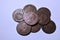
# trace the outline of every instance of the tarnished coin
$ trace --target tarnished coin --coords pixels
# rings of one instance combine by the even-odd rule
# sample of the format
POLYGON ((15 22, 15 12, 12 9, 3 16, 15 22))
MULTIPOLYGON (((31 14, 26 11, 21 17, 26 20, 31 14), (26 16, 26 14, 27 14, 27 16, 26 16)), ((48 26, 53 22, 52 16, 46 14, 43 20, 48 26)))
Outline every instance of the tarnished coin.
POLYGON ((49 9, 45 7, 42 7, 38 9, 38 12, 41 13, 46 14, 49 18, 51 15, 51 13, 49 9))
POLYGON ((38 15, 34 12, 27 12, 29 13, 24 13, 23 18, 27 24, 32 25, 36 24, 38 21, 38 15))
POLYGON ((39 31, 42 27, 42 25, 41 25, 37 23, 38 24, 33 25, 31 31, 33 33, 35 33, 39 31))
POLYGON ((42 26, 43 25, 47 24, 50 20, 50 11, 48 9, 44 8, 41 8, 38 10, 39 22, 42 26))
POLYGON ((31 26, 27 25, 25 22, 21 22, 17 25, 17 29, 16 27, 18 33, 23 36, 25 36, 29 34, 31 30, 31 26))
POLYGON ((14 20, 17 22, 19 22, 23 21, 23 10, 21 9, 17 9, 13 12, 13 16, 12 14, 14 20))
POLYGON ((26 12, 32 12, 30 11, 35 12, 37 11, 37 10, 35 6, 30 4, 27 5, 22 9, 26 12))
POLYGON ((45 24, 43 28, 42 26, 42 30, 46 33, 49 34, 53 33, 56 29, 56 26, 54 22, 52 21, 50 21, 46 26, 45 24))
POLYGON ((40 13, 39 20, 39 24, 43 25, 47 24, 50 20, 50 18, 46 15, 42 13, 41 15, 40 13))

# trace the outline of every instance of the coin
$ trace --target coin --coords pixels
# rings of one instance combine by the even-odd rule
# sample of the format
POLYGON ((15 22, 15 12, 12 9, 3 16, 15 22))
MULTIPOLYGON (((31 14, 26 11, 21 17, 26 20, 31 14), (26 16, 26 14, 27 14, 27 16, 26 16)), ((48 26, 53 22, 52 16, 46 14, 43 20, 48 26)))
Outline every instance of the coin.
POLYGON ((42 26, 43 25, 47 24, 50 20, 50 16, 49 18, 50 14, 49 11, 45 8, 41 8, 38 10, 39 22, 42 26))
POLYGON ((42 29, 45 33, 50 34, 54 32, 55 32, 56 28, 56 24, 52 21, 50 21, 46 26, 45 24, 43 28, 42 26, 42 29))
POLYGON ((38 21, 38 15, 34 12, 27 12, 29 13, 24 13, 23 18, 27 24, 32 25, 36 24, 38 21))
POLYGON ((21 9, 17 9, 13 12, 13 16, 12 14, 14 21, 19 22, 23 21, 23 10, 21 9))
POLYGON ((24 21, 22 22, 21 22, 17 25, 16 29, 18 33, 19 34, 23 36, 25 36, 29 34, 31 30, 31 26, 27 25, 24 21))
POLYGON ((37 10, 35 6, 31 4, 26 5, 23 9, 25 12, 32 12, 30 11, 35 12, 37 11, 37 10))
POLYGON ((35 33, 39 31, 42 27, 42 24, 41 26, 38 22, 37 24, 33 25, 31 31, 33 33, 35 33))
POLYGON ((45 7, 42 7, 38 9, 38 12, 41 13, 46 14, 49 18, 51 15, 51 13, 49 9, 45 7))

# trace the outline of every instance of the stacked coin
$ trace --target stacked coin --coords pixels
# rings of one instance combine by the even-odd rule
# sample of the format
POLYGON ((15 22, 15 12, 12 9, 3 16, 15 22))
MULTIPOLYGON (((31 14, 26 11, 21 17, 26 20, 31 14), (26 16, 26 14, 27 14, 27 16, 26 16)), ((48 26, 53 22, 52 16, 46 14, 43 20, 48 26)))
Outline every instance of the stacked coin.
POLYGON ((29 34, 31 30, 31 26, 27 25, 24 21, 22 22, 21 22, 17 25, 17 29, 16 27, 18 33, 24 36, 29 34))
POLYGON ((50 34, 54 32, 56 28, 56 26, 54 22, 50 19, 51 15, 51 13, 49 9, 45 7, 42 7, 37 10, 37 8, 33 5, 29 4, 27 5, 22 9, 17 9, 14 11, 12 16, 13 16, 14 21, 18 22, 16 29, 18 33, 19 34, 25 36, 29 34, 30 34, 30 32, 35 33, 38 32, 42 27, 42 30, 46 33, 50 34))
POLYGON ((44 25, 46 25, 50 20, 51 13, 50 12, 48 8, 43 7, 38 9, 39 20, 39 24, 44 25))
POLYGON ((27 5, 23 8, 24 12, 23 18, 27 24, 32 25, 36 24, 38 21, 37 9, 36 8, 34 5, 28 4, 30 5, 27 5))
POLYGON ((56 29, 56 27, 55 23, 51 20, 46 26, 45 24, 43 28, 42 26, 42 29, 45 33, 49 34, 53 33, 56 29))
POLYGON ((49 9, 45 7, 42 7, 38 9, 39 22, 39 24, 43 25, 42 29, 45 33, 49 34, 53 33, 56 29, 56 24, 52 21, 50 17, 51 17, 51 13, 49 9))

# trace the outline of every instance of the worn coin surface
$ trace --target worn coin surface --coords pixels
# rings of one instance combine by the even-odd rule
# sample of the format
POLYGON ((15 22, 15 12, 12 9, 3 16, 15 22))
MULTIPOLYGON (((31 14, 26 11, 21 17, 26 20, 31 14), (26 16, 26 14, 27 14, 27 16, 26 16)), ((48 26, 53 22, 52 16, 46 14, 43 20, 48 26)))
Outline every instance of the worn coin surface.
POLYGON ((31 30, 31 26, 27 25, 24 21, 22 22, 21 22, 17 25, 16 29, 19 34, 24 36, 29 34, 31 30))
POLYGON ((37 10, 35 6, 31 4, 26 5, 23 9, 25 12, 32 12, 30 11, 35 12, 37 11, 37 10))
POLYGON ((39 24, 43 25, 47 24, 50 20, 50 19, 46 14, 40 13, 39 16, 39 24))
POLYGON ((54 22, 52 21, 50 21, 46 26, 45 24, 43 28, 42 26, 42 29, 45 33, 50 34, 54 32, 55 32, 56 28, 56 26, 54 22))
POLYGON ((45 7, 42 7, 38 9, 38 12, 41 13, 46 14, 49 18, 51 15, 51 13, 49 9, 45 7))
POLYGON ((34 12, 27 12, 29 13, 24 13, 23 18, 27 24, 32 25, 36 24, 38 21, 38 15, 34 12))
POLYGON ((39 22, 42 26, 43 25, 47 24, 50 20, 50 11, 48 9, 44 8, 41 8, 38 10, 39 22))
POLYGON ((37 24, 33 25, 31 31, 33 33, 35 33, 39 31, 42 27, 42 24, 41 26, 38 22, 37 24))
POLYGON ((13 12, 13 16, 12 14, 14 21, 19 22, 23 21, 23 10, 21 9, 17 9, 13 12))

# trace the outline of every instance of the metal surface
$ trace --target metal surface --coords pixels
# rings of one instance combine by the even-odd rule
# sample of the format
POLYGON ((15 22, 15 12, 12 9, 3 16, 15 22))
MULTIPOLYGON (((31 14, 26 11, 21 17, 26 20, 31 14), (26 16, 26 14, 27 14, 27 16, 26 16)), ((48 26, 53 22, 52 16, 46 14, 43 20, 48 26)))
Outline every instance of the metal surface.
POLYGON ((22 22, 21 22, 18 24, 17 25, 16 29, 19 34, 25 36, 29 34, 31 30, 31 26, 27 25, 24 21, 22 22))
POLYGON ((17 9, 13 12, 13 16, 12 14, 14 21, 19 22, 23 21, 23 10, 21 9, 17 9))
POLYGON ((55 32, 56 28, 56 24, 52 21, 50 21, 46 26, 45 24, 43 28, 42 26, 42 29, 45 33, 50 34, 55 32))

